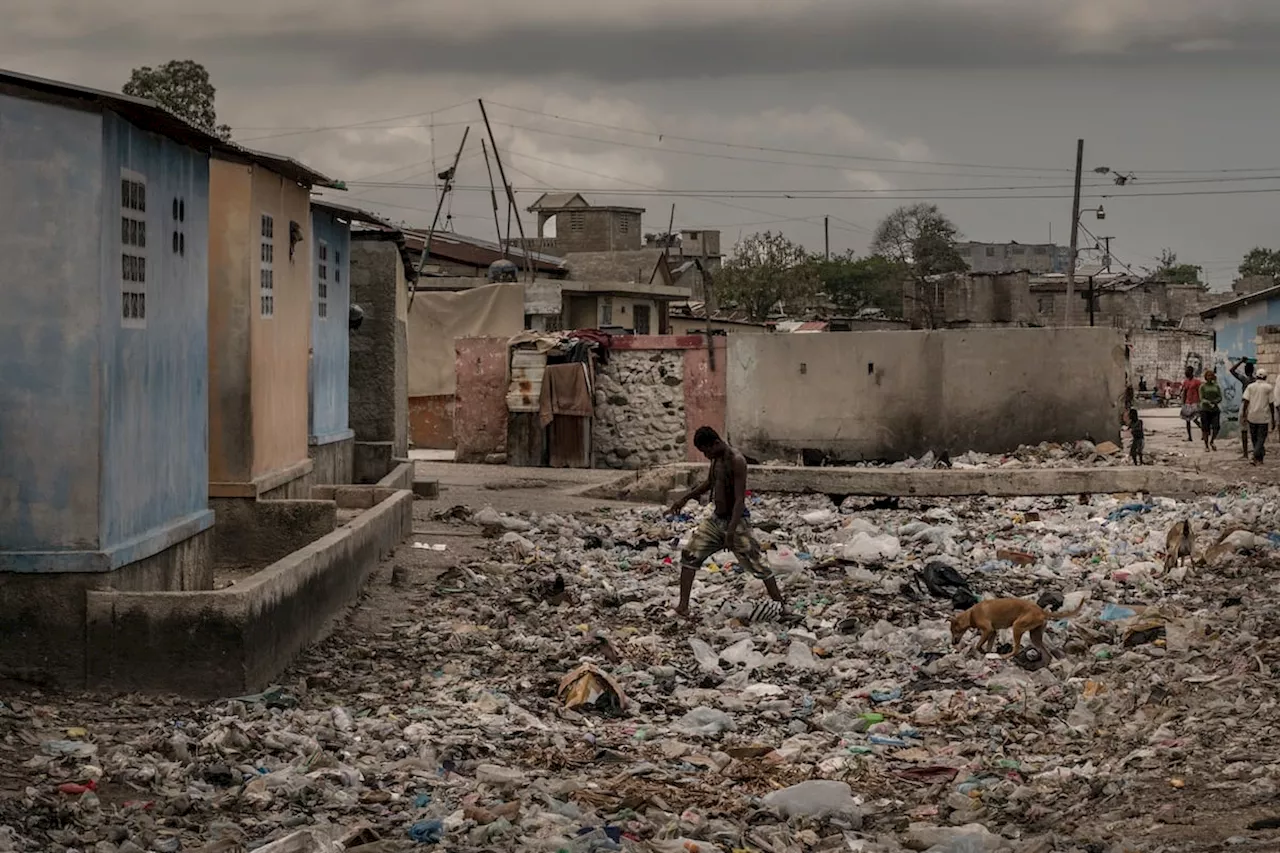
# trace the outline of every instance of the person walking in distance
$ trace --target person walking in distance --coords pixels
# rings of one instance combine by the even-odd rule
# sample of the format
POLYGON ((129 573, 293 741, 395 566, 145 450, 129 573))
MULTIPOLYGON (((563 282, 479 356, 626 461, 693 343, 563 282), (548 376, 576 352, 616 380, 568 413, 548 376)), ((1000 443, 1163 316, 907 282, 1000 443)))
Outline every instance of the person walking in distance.
POLYGON ((1253 446, 1252 465, 1261 465, 1265 458, 1265 446, 1269 429, 1275 426, 1276 412, 1272 397, 1274 388, 1267 380, 1267 371, 1257 369, 1253 382, 1245 389, 1241 417, 1242 423, 1247 423, 1249 438, 1253 446))
MULTIPOLYGON (((1247 357, 1243 357, 1229 369, 1230 374, 1240 383, 1242 395, 1256 379, 1254 363, 1247 357)), ((1242 415, 1240 422, 1242 449, 1242 456, 1247 458, 1249 454, 1250 435, 1247 423, 1242 415)))
POLYGON ((1221 404, 1223 396, 1221 386, 1217 383, 1216 374, 1213 370, 1205 370, 1204 380, 1200 388, 1200 422, 1203 440, 1206 452, 1216 450, 1216 439, 1220 430, 1221 404))
POLYGON ((1137 409, 1130 409, 1128 416, 1128 427, 1131 437, 1130 457, 1133 464, 1140 465, 1145 464, 1144 459, 1145 431, 1143 421, 1139 418, 1137 409))
POLYGON ((1182 386, 1182 400, 1181 417, 1185 421, 1187 441, 1192 442, 1192 424, 1198 421, 1200 412, 1200 389, 1203 382, 1194 376, 1194 368, 1188 364, 1185 369, 1185 376, 1182 386))
POLYGON ((697 527, 681 556, 680 597, 676 612, 680 616, 689 616, 689 601, 696 573, 708 557, 725 547, 732 551, 742 566, 763 582, 770 597, 779 604, 784 602, 773 573, 762 557, 759 545, 744 519, 747 470, 747 462, 742 453, 727 444, 712 427, 702 426, 694 434, 694 445, 711 463, 707 480, 678 499, 669 510, 672 515, 677 515, 688 502, 709 492, 713 495, 714 513, 697 527))

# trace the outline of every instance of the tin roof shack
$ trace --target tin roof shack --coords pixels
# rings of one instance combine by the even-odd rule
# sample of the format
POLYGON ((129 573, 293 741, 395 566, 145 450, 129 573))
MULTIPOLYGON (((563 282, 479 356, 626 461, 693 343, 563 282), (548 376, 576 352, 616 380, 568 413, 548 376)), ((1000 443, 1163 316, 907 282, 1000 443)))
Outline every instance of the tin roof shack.
MULTIPOLYGON (((1072 314, 1072 325, 1090 324, 1089 290, 1092 279, 1094 299, 1093 324, 1131 331, 1147 329, 1180 328, 1190 331, 1202 330, 1199 313, 1211 299, 1206 286, 1199 283, 1171 282, 1128 274, 1109 273, 1085 267, 1077 275, 1075 290, 1077 301, 1072 314)), ((1063 326, 1066 321, 1066 276, 1059 273, 1032 277, 1030 287, 1031 304, 1039 324, 1047 326, 1063 326)))
POLYGON ((210 165, 209 305, 209 495, 216 498, 308 497, 314 464, 308 454, 308 396, 314 278, 312 259, 316 244, 312 230, 310 187, 334 185, 328 178, 290 159, 241 149, 217 152, 210 165))
POLYGON ((314 199, 311 204, 311 226, 314 237, 310 249, 314 283, 311 316, 311 350, 308 405, 308 452, 315 466, 313 473, 316 482, 351 484, 353 477, 354 433, 349 427, 350 306, 350 268, 351 214, 343 208, 314 199))
POLYGON ((973 272, 962 275, 938 275, 926 282, 906 281, 903 286, 903 312, 912 328, 976 328, 994 326, 1020 326, 1034 324, 1035 314, 1030 305, 1029 290, 1030 275, 1025 271, 1012 272, 973 272))
POLYGON ((83 685, 86 671, 86 591, 109 587, 143 590, 194 590, 212 586, 208 464, 207 332, 209 151, 223 144, 150 102, 0 70, 0 336, 4 376, 0 392, 0 673, 25 673, 71 686, 83 685))

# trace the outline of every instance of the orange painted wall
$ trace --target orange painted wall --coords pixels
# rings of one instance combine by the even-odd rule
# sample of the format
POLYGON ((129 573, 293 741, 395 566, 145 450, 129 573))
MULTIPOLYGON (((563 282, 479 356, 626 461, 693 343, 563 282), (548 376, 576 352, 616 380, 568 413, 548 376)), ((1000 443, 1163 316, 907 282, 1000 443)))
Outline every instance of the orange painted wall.
POLYGON ((262 214, 274 216, 274 316, 264 317, 259 309, 258 290, 259 240, 251 242, 250 311, 252 430, 254 478, 307 461, 308 411, 308 368, 311 326, 311 228, 309 190, 264 169, 255 168, 252 187, 251 235, 259 235, 262 214), (303 242, 297 245, 290 259, 290 221, 302 228, 303 242))
POLYGON ((210 165, 209 259, 209 462, 211 483, 248 482, 251 478, 253 449, 251 428, 249 313, 250 297, 248 288, 251 234, 248 223, 251 195, 252 167, 211 158, 210 165))
POLYGON ((212 159, 210 177, 210 333, 210 483, 246 483, 308 460, 308 365, 310 345, 311 278, 311 236, 309 191, 262 167, 212 159), (273 216, 274 313, 263 317, 260 274, 262 253, 261 215, 273 216), (290 221, 298 223, 304 238, 289 258, 290 221))

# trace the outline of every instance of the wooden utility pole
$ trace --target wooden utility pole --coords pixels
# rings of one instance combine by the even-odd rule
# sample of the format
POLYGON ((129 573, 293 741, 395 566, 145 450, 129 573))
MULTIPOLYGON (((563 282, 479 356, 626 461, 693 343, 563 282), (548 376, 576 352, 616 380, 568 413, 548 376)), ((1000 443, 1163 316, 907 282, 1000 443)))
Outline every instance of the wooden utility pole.
POLYGON ((534 281, 535 273, 529 248, 521 219, 510 183, 506 180, 505 171, 483 100, 478 98, 479 105, 498 168, 500 178, 506 191, 510 211, 514 210, 516 222, 525 252, 526 266, 530 282, 534 281))
POLYGON ((482 139, 482 150, 489 178, 491 199, 494 218, 496 239, 501 246, 504 260, 508 258, 508 245, 504 242, 498 212, 498 206, 492 170, 488 153, 486 140, 482 139))
POLYGON ((1077 264, 1082 175, 1084 139, 1078 139, 1077 146, 1070 241, 1066 291, 1065 326, 1071 326, 1074 303, 1074 287, 1077 264))
MULTIPOLYGON (((667 264, 669 269, 669 255, 670 245, 673 239, 672 230, 674 226, 675 203, 672 203, 668 230, 663 239, 664 248, 660 263, 667 264)), ((655 265, 650 277, 649 284, 653 283, 657 273, 658 267, 655 265)))
MULTIPOLYGON (((420 280, 422 271, 429 256, 429 251, 432 237, 445 201, 452 188, 459 162, 469 135, 469 126, 466 127, 452 166, 444 174, 444 185, 439 197, 433 220, 426 236, 417 271, 417 280, 420 280)), ((410 297, 408 310, 411 310, 417 286, 415 282, 414 290, 410 292, 410 297)))
POLYGON ((826 260, 830 260, 829 224, 829 216, 824 216, 824 256, 826 260))
POLYGON ((1112 271, 1112 263, 1110 246, 1113 237, 1109 236, 1101 237, 1105 245, 1104 268, 1106 273, 1110 274, 1112 271))

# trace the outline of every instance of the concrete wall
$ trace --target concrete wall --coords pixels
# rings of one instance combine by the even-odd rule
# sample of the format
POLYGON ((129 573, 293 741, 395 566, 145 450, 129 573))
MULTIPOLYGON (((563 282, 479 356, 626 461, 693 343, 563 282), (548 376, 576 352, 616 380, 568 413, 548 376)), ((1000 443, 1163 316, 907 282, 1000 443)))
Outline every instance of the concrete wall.
POLYGON ((209 590, 213 584, 213 530, 205 529, 160 552, 113 572, 41 574, 0 572, 0 684, 9 679, 67 689, 83 689, 86 685, 86 657, 88 650, 85 628, 87 616, 87 596, 91 590, 154 591, 186 591, 209 590))
POLYGON ((456 442, 456 460, 460 462, 481 462, 487 455, 503 451, 506 445, 508 416, 506 398, 508 379, 509 350, 506 338, 461 338, 456 341, 457 360, 456 364, 457 378, 453 423, 456 442))
POLYGON ((349 226, 327 211, 313 209, 311 215, 313 238, 310 249, 314 282, 312 305, 308 421, 309 443, 313 445, 345 440, 352 435, 348 425, 349 381, 350 231, 349 226))
POLYGON ((252 409, 250 374, 250 313, 259 311, 258 253, 259 249, 257 221, 250 223, 252 170, 246 165, 214 159, 210 163, 208 320, 209 324, 209 476, 212 494, 218 484, 249 483, 252 479, 253 456, 252 409))
POLYGON ((107 571, 157 554, 213 524, 207 508, 206 275, 207 157, 137 128, 111 114, 99 115, 0 95, 0 247, 6 260, 0 267, 0 346, 5 375, 0 397, 0 569, 23 571, 107 571), (145 187, 145 210, 128 210, 130 222, 143 222, 143 236, 131 235, 128 255, 145 259, 145 281, 123 282, 121 187, 123 171, 145 187), (124 290, 146 295, 144 316, 121 316, 124 290))
POLYGON ((175 692, 202 698, 235 696, 265 687, 307 646, 325 635, 335 620, 354 601, 373 569, 412 531, 412 492, 384 490, 381 502, 346 525, 278 561, 246 581, 220 591, 155 593, 95 590, 87 595, 87 632, 89 651, 85 668, 89 686, 120 691, 175 692))
POLYGON ((214 522, 208 510, 208 267, 209 157, 108 115, 103 125, 105 175, 102 211, 103 272, 100 281, 103 410, 102 463, 102 548, 127 550, 114 561, 120 563, 152 554, 171 544, 164 539, 181 535, 180 526, 192 523, 204 530, 214 522), (121 289, 121 170, 141 175, 146 185, 146 249, 127 247, 130 253, 146 253, 146 327, 125 326, 122 322, 121 289))
POLYGON ((351 301, 362 308, 365 317, 360 328, 350 333, 349 404, 349 424, 360 443, 392 443, 392 455, 403 457, 407 454, 409 431, 408 423, 407 294, 403 265, 396 243, 384 237, 357 233, 352 237, 350 269, 351 301))
POLYGON ((210 195, 209 357, 210 361, 210 494, 214 496, 254 496, 308 473, 308 375, 312 302, 311 254, 313 245, 308 191, 269 170, 215 159, 211 164, 210 195), (262 287, 263 243, 270 243, 273 286, 269 292, 262 287), (290 222, 297 222, 303 238, 290 258, 290 222), (262 215, 273 217, 273 237, 262 237, 262 215))
POLYGON ((643 231, 640 213, 586 207, 549 215, 539 214, 539 237, 543 236, 542 230, 547 220, 554 220, 556 233, 553 248, 546 250, 559 254, 576 251, 637 250, 643 245, 643 231))
MULTIPOLYGON (((103 221, 102 118, 96 115, 0 95, 0 254, 0 356, 4 376, 0 393, 0 552, 95 550, 99 544, 99 439, 103 416, 99 284, 103 271, 103 221)), ((7 553, 0 567, 11 568, 7 553)))
POLYGON ((355 482, 354 471, 355 441, 353 437, 342 440, 310 445, 308 451, 313 467, 308 477, 309 484, 319 485, 330 484, 349 484, 355 482))
MULTIPOLYGON (((313 290, 311 255, 314 239, 311 230, 309 190, 265 169, 254 167, 251 225, 257 235, 260 216, 264 213, 274 216, 274 315, 266 316, 260 311, 250 313, 253 426, 253 477, 257 478, 294 468, 308 459, 307 446, 308 425, 306 392, 309 361, 313 290), (302 228, 303 242, 297 245, 290 259, 290 222, 295 222, 302 228)), ((250 291, 258 284, 257 277, 251 274, 250 291)))
POLYGON ((239 498, 215 498, 210 501, 219 521, 214 529, 215 535, 214 559, 216 566, 242 568, 262 568, 332 532, 337 526, 336 517, 337 505, 331 500, 296 499, 266 500, 239 498))
POLYGON ((764 458, 791 457, 807 448, 843 459, 897 459, 930 451, 1007 451, 1021 444, 1075 440, 1091 435, 1098 441, 1117 438, 1125 368, 1123 339, 1119 331, 1077 328, 1059 330, 1021 329, 921 332, 881 332, 807 335, 735 336, 728 339, 728 430, 731 440, 753 455, 764 458))

